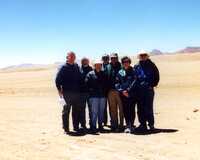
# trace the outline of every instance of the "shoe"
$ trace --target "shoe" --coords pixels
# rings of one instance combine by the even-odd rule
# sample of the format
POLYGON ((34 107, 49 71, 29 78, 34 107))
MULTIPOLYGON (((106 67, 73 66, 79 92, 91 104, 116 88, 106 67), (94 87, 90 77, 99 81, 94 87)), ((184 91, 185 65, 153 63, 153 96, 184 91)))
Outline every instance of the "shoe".
POLYGON ((148 131, 147 128, 147 126, 143 125, 139 125, 138 127, 134 129, 135 132, 140 133, 144 133, 148 131))
POLYGON ((81 130, 78 128, 74 128, 75 133, 76 132, 79 132, 81 130))
POLYGON ((107 122, 102 125, 107 127, 108 126, 107 123, 107 122))
POLYGON ((124 131, 125 127, 120 125, 118 128, 119 131, 122 132, 124 131))
POLYGON ((129 127, 125 129, 124 132, 125 133, 131 133, 131 127, 130 129, 129 127))
POLYGON ((87 133, 88 129, 87 127, 83 127, 78 130, 83 133, 87 133))
POLYGON ((69 132, 70 132, 68 128, 64 128, 64 134, 69 134, 69 132))
POLYGON ((152 132, 153 131, 155 131, 155 127, 153 126, 149 126, 149 130, 152 132))
POLYGON ((98 130, 101 134, 102 133, 105 131, 103 127, 99 127, 98 130))

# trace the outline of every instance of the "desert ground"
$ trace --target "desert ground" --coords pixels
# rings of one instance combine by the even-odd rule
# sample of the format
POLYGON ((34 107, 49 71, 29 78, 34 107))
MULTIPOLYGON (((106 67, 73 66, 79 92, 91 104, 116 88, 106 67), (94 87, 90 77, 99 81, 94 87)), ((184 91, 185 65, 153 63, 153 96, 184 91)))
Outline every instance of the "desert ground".
MULTIPOLYGON (((171 55, 153 56, 152 59, 157 65, 160 70, 161 78, 160 84, 155 90, 156 94, 155 99, 155 111, 156 127, 162 129, 160 133, 145 135, 134 135, 122 133, 105 133, 97 135, 71 136, 63 134, 61 123, 61 117, 62 107, 59 105, 57 92, 54 83, 54 79, 57 71, 56 67, 52 66, 44 68, 21 70, 0 70, 0 77, 0 160, 95 160, 109 160, 113 159, 118 160, 200 160, 200 148, 199 150, 200 141, 200 53, 198 54, 181 54, 171 55)), ((134 63, 138 60, 134 57, 134 63)))

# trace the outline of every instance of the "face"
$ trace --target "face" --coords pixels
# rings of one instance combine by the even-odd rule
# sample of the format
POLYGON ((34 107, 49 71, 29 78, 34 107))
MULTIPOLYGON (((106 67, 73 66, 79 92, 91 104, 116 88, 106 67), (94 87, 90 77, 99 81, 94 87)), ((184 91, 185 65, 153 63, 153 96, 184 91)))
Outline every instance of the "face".
POLYGON ((89 60, 88 59, 84 59, 82 62, 83 67, 84 66, 88 66, 89 64, 89 60))
POLYGON ((125 59, 122 64, 125 69, 128 69, 130 66, 130 61, 127 59, 125 59))
POLYGON ((116 57, 111 57, 111 62, 112 64, 116 64, 117 61, 118 63, 118 58, 116 57))
POLYGON ((104 64, 108 64, 109 62, 109 57, 103 57, 102 60, 104 64))
POLYGON ((140 55, 139 56, 139 60, 141 61, 145 61, 150 57, 146 54, 142 54, 140 55))
POLYGON ((96 64, 95 65, 95 69, 96 71, 100 71, 102 68, 102 64, 98 63, 96 64))
POLYGON ((71 64, 73 64, 75 61, 76 57, 74 53, 70 52, 69 54, 68 52, 67 58, 67 62, 71 64))

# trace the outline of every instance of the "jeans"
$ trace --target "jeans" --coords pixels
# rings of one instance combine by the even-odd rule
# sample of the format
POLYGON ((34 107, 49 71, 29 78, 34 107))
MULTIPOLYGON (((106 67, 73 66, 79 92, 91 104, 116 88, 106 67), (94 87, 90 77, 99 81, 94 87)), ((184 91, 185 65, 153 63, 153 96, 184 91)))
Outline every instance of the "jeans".
POLYGON ((104 118, 104 113, 106 102, 106 98, 104 97, 92 97, 88 100, 90 101, 91 109, 91 118, 92 116, 91 122, 92 126, 91 127, 92 129, 96 129, 96 128, 97 118, 98 120, 99 127, 102 127, 102 125, 104 118))

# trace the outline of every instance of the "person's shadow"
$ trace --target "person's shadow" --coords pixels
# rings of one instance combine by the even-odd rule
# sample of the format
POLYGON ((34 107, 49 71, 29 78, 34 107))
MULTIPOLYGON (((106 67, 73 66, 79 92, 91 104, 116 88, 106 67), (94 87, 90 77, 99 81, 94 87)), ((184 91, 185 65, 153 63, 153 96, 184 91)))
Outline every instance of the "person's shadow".
POLYGON ((152 134, 167 133, 174 133, 179 131, 176 129, 166 129, 156 128, 153 130, 148 130, 144 132, 134 131, 133 134, 136 135, 148 135, 152 134))

